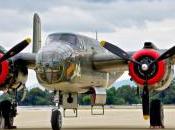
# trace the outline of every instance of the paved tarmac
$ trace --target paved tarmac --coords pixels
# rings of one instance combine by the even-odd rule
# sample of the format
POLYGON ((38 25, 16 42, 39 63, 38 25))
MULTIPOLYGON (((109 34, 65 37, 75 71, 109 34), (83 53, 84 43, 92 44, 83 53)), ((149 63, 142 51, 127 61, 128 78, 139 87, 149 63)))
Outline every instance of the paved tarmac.
MULTIPOLYGON (((130 130, 128 129, 136 130, 149 129, 149 120, 145 121, 142 116, 142 111, 140 108, 130 109, 125 108, 121 108, 119 109, 105 109, 105 115, 91 115, 91 113, 90 109, 84 109, 78 110, 78 118, 69 117, 67 118, 63 118, 63 130, 93 130, 99 129, 100 130, 130 130)), ((15 125, 17 125, 18 129, 22 130, 26 129, 27 130, 31 129, 44 130, 51 130, 50 121, 51 112, 51 108, 45 107, 43 108, 19 108, 18 111, 18 115, 15 119, 15 125)), ((173 108, 168 108, 164 110, 165 112, 165 125, 166 129, 175 129, 175 109, 173 108)), ((66 114, 70 116, 72 116, 74 111, 68 110, 66 114)), ((96 112, 101 112, 100 110, 96 110, 96 112)))

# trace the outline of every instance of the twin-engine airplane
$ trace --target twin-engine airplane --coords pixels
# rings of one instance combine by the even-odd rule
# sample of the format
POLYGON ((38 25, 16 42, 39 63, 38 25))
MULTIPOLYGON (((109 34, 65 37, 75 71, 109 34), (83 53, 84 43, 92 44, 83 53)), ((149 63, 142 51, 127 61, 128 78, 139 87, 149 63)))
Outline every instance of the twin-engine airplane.
POLYGON ((149 93, 153 91, 161 91, 167 88, 170 84, 173 78, 174 73, 173 68, 174 63, 175 46, 167 50, 161 50, 156 47, 150 42, 145 42, 143 47, 141 50, 133 52, 126 52, 114 45, 105 41, 99 42, 96 40, 85 36, 69 33, 55 33, 51 34, 47 37, 45 45, 41 49, 41 25, 39 16, 35 13, 34 17, 33 30, 33 53, 18 53, 22 50, 29 44, 30 40, 28 39, 23 41, 9 51, 5 51, 1 49, 0 58, 0 90, 14 90, 15 93, 21 86, 24 87, 27 79, 28 69, 33 69, 36 73, 37 78, 40 84, 44 87, 55 92, 55 101, 57 105, 52 111, 51 124, 53 130, 60 130, 62 126, 62 117, 58 107, 62 105, 65 117, 65 109, 74 109, 77 115, 78 102, 77 97, 78 93, 82 93, 91 94, 92 112, 94 115, 93 106, 100 105, 104 109, 104 105, 106 101, 106 90, 116 79, 122 75, 124 71, 128 70, 132 80, 135 81, 139 88, 143 90, 142 97, 143 115, 145 119, 150 118, 150 127, 164 127, 163 118, 163 109, 160 100, 149 101, 149 93))

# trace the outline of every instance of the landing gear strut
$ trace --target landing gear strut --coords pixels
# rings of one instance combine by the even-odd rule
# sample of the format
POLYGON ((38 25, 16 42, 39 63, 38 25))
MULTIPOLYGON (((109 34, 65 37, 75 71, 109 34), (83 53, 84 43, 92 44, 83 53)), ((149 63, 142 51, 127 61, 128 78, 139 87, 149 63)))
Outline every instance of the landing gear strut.
POLYGON ((51 120, 51 125, 53 130, 60 130, 62 127, 62 117, 61 113, 59 109, 60 109, 60 102, 59 97, 60 99, 59 94, 59 92, 57 91, 53 93, 55 94, 54 97, 54 101, 56 105, 55 104, 55 108, 52 109, 51 120))

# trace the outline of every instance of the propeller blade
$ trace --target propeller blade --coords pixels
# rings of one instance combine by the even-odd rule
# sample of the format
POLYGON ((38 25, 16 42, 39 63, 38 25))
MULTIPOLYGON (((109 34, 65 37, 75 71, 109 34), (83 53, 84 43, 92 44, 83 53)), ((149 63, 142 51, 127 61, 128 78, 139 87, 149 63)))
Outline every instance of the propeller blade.
POLYGON ((150 104, 149 103, 149 95, 148 82, 148 78, 146 73, 145 81, 142 94, 142 106, 143 116, 145 120, 149 119, 149 111, 150 107, 149 109, 150 104))
POLYGON ((12 57, 20 52, 25 48, 28 46, 31 41, 31 40, 32 39, 28 38, 24 40, 13 47, 0 58, 0 63, 9 58, 12 57))
POLYGON ((149 66, 150 66, 155 63, 159 61, 163 60, 172 56, 175 54, 175 46, 172 47, 159 56, 159 57, 150 63, 149 66))
POLYGON ((120 48, 110 43, 105 41, 101 41, 100 44, 100 45, 112 53, 116 55, 125 60, 133 62, 140 65, 142 64, 136 61, 131 59, 127 52, 126 52, 120 48))
POLYGON ((149 93, 148 86, 146 85, 144 85, 142 96, 142 106, 143 116, 146 121, 149 117, 149 93))
POLYGON ((102 47, 106 48, 108 50, 114 54, 122 58, 123 59, 130 61, 130 57, 125 51, 118 47, 110 43, 105 41, 101 41, 100 43, 102 47))
POLYGON ((156 62, 163 60, 172 56, 175 54, 175 46, 172 47, 162 54, 156 59, 156 62))

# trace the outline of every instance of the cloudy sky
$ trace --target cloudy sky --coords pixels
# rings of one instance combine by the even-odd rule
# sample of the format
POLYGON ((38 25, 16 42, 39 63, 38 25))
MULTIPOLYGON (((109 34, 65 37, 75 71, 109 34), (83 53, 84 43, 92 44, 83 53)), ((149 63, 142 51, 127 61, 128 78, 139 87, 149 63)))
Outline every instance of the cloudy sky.
MULTIPOLYGON (((15 44, 23 39, 28 36, 32 37, 32 21, 33 15, 36 11, 40 15, 42 23, 42 42, 44 45, 44 41, 49 33, 56 32, 72 32, 86 35, 95 38, 95 31, 98 30, 98 40, 106 40, 114 43, 126 50, 136 50, 142 47, 145 41, 151 41, 161 48, 168 48, 174 45, 175 41, 175 0, 51 0, 17 0, 19 1, 11 0, 0 0, 0 44, 8 49, 15 44)), ((24 50, 30 53, 31 49, 31 46, 24 50)))

